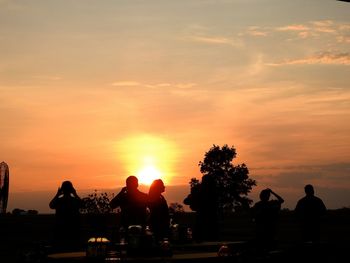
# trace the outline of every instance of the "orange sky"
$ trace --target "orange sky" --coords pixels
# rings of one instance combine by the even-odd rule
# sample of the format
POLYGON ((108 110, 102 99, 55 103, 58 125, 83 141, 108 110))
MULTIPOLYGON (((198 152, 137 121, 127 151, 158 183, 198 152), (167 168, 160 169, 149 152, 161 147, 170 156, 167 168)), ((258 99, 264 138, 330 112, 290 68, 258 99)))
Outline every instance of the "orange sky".
MULTIPOLYGON (((260 187, 272 187, 286 194, 296 193, 306 183, 313 183, 321 189, 334 193, 350 189, 349 171, 350 167, 350 92, 349 88, 350 58, 350 22, 349 18, 350 4, 344 2, 320 0, 300 1, 247 1, 231 0, 147 1, 147 5, 141 1, 37 1, 29 3, 15 0, 0 0, 0 85, 1 135, 0 160, 9 163, 11 175, 11 192, 21 192, 45 190, 54 192, 63 180, 70 179, 78 189, 98 189, 115 188, 123 184, 127 175, 140 173, 146 166, 151 167, 170 185, 186 185, 192 177, 200 177, 198 163, 213 144, 235 145, 238 153, 237 163, 245 162, 260 187)), ((342 196, 342 205, 349 205, 342 196)))

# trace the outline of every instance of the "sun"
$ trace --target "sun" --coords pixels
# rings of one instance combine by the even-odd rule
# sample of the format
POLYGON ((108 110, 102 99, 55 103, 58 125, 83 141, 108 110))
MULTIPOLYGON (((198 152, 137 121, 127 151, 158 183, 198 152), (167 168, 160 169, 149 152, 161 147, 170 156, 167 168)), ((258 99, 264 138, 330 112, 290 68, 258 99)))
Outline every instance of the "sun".
POLYGON ((148 165, 139 170, 137 174, 137 175, 140 184, 149 185, 156 179, 158 179, 162 177, 162 175, 160 171, 155 167, 152 165, 148 165))
POLYGON ((141 185, 149 185, 156 179, 162 179, 165 184, 172 183, 172 178, 174 175, 174 166, 176 163, 178 150, 176 146, 170 141, 159 136, 145 134, 141 134, 128 137, 121 140, 115 146, 118 152, 118 156, 124 165, 126 176, 132 174, 137 176, 141 185))

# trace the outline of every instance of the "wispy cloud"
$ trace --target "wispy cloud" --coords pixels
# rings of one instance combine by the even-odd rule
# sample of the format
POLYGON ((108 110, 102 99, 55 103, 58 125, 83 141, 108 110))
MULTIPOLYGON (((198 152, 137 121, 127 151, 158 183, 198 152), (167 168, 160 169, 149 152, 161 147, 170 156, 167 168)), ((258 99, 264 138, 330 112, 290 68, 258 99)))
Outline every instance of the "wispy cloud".
POLYGON ((265 29, 263 29, 257 26, 252 26, 248 28, 247 33, 249 35, 257 37, 265 37, 269 34, 267 30, 265 29))
POLYGON ((110 85, 114 86, 119 87, 127 87, 138 86, 142 85, 141 83, 134 81, 116 81, 118 82, 114 82, 110 85))
POLYGON ((325 52, 321 52, 319 53, 305 58, 288 60, 282 62, 276 63, 269 63, 266 65, 273 66, 294 65, 346 65, 346 66, 350 65, 350 53, 341 53, 325 52))
POLYGON ((229 44, 231 43, 229 39, 221 37, 217 37, 201 36, 194 36, 193 35, 192 40, 200 42, 202 42, 210 44, 229 44))
POLYGON ((201 36, 197 35, 199 36, 192 36, 185 38, 193 42, 198 42, 207 44, 212 45, 227 45, 235 47, 241 47, 242 45, 242 41, 239 39, 230 38, 226 37, 218 36, 208 36, 210 35, 205 36, 201 36))
POLYGON ((306 25, 300 24, 291 24, 293 25, 289 25, 281 27, 276 28, 277 31, 303 31, 310 30, 310 28, 305 26, 306 25))
POLYGON ((196 86, 198 84, 194 83, 169 83, 165 82, 157 83, 145 83, 134 81, 118 81, 114 82, 110 85, 117 87, 137 87, 156 88, 160 88, 158 89, 165 88, 172 88, 185 89, 189 89, 196 86))
MULTIPOLYGON (((274 27, 270 27, 252 26, 247 28, 245 34, 253 36, 272 36, 277 33, 293 35, 298 39, 314 38, 318 38, 322 35, 328 35, 334 37, 340 41, 346 42, 348 40, 350 28, 350 24, 338 22, 330 20, 320 20, 318 21, 312 21, 305 23, 296 24, 292 24, 274 27)), ((294 39, 289 37, 288 40, 294 39)))

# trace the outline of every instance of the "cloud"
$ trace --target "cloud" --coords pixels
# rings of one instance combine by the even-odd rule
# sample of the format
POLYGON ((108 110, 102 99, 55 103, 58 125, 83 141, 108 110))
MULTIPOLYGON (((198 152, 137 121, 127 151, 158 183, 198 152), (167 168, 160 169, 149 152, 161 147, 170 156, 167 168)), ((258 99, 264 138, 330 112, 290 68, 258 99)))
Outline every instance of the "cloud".
POLYGON ((251 168, 251 171, 254 171, 258 174, 265 174, 263 181, 263 183, 274 186, 292 188, 299 188, 309 183, 319 185, 324 187, 343 188, 350 188, 350 163, 346 162, 342 162, 340 163, 316 164, 309 164, 289 166, 277 166, 269 167, 251 168), (267 176, 266 172, 267 172, 271 175, 267 176))
POLYGON ((198 36, 194 36, 193 35, 192 40, 200 42, 202 42, 210 44, 230 44, 230 40, 226 38, 220 37, 198 36))
POLYGON ((114 82, 110 85, 117 87, 136 87, 134 86, 141 87, 152 88, 154 89, 159 88, 157 89, 166 88, 170 88, 185 89, 189 89, 196 86, 198 84, 194 83, 169 83, 165 82, 157 83, 143 83, 135 81, 116 81, 118 82, 114 82))
POLYGON ((241 47, 242 45, 242 41, 238 39, 229 38, 225 37, 217 36, 191 36, 187 38, 187 39, 194 42, 198 42, 207 44, 212 45, 227 45, 235 47, 241 47))
POLYGON ((298 24, 292 24, 294 25, 289 25, 281 27, 279 27, 275 30, 280 31, 305 31, 310 30, 310 28, 305 26, 306 25, 298 24))
MULTIPOLYGON (((323 29, 328 28, 330 28, 334 26, 335 24, 335 22, 331 20, 321 20, 317 21, 311 21, 310 24, 313 25, 316 30, 318 30, 323 31, 323 29)), ((328 30, 326 30, 323 32, 328 32, 328 30)), ((331 30, 332 32, 334 31, 332 30, 331 30)))
MULTIPOLYGON (((322 36, 331 36, 333 40, 335 35, 337 39, 348 39, 349 35, 350 28, 350 24, 329 20, 320 20, 318 21, 310 21, 306 23, 302 24, 292 24, 275 27, 264 27, 254 26, 248 28, 246 33, 254 36, 265 36, 269 35, 272 36, 276 33, 287 34, 296 36, 296 39, 302 39, 311 38, 318 39, 322 36)), ((290 37, 286 40, 292 40, 290 37)))
POLYGON ((125 87, 140 86, 141 84, 141 83, 134 81, 117 81, 119 82, 114 82, 111 84, 112 86, 121 87, 125 87))
POLYGON ((326 51, 328 52, 321 52, 312 56, 306 57, 306 58, 287 60, 282 62, 276 63, 269 63, 266 65, 273 66, 294 65, 342 65, 349 66, 350 64, 350 53, 345 52, 343 53, 336 53, 330 52, 326 51))
POLYGON ((223 36, 217 35, 217 30, 214 31, 213 29, 204 26, 198 25, 190 25, 185 31, 184 33, 183 40, 192 42, 203 43, 209 45, 227 45, 237 47, 241 47, 242 45, 242 40, 239 38, 234 38, 231 36, 223 36))
POLYGON ((248 35, 258 37, 265 37, 269 34, 268 31, 269 30, 263 29, 260 27, 256 26, 252 26, 248 28, 247 33, 248 35))
POLYGON ((339 29, 347 29, 345 28, 344 28, 344 24, 339 23, 339 24, 334 22, 330 20, 322 20, 318 21, 311 21, 306 24, 293 24, 275 28, 276 31, 285 32, 292 32, 296 33, 300 36, 301 32, 310 36, 317 36, 321 33, 332 34, 338 33, 339 29))

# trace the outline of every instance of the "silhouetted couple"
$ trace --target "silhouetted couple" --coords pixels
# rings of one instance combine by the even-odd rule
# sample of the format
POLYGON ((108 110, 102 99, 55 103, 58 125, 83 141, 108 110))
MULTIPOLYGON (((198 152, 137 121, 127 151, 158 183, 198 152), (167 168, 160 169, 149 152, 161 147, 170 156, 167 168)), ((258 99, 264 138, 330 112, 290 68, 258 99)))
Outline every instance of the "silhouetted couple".
POLYGON ((213 241, 218 239, 218 206, 216 184, 215 180, 213 176, 207 175, 203 175, 201 183, 191 188, 191 192, 184 200, 184 204, 189 205, 192 210, 196 212, 196 223, 194 231, 194 237, 197 242, 206 241, 213 241))
POLYGON ((55 242, 55 247, 59 249, 69 250, 77 248, 79 246, 80 216, 79 210, 81 206, 81 200, 73 186, 73 184, 69 181, 64 181, 54 197, 49 204, 49 207, 56 210, 56 226, 54 234, 55 242))
POLYGON ((121 208, 121 225, 126 230, 131 225, 138 225, 145 227, 149 222, 149 224, 156 238, 160 240, 165 237, 168 237, 170 220, 169 215, 167 202, 166 201, 162 194, 165 190, 164 182, 160 179, 156 180, 151 184, 148 195, 138 190, 138 179, 134 176, 129 176, 126 180, 126 186, 122 188, 120 192, 111 200, 110 205, 112 209, 119 207, 121 208), (149 221, 147 219, 147 208, 150 212, 149 221))

